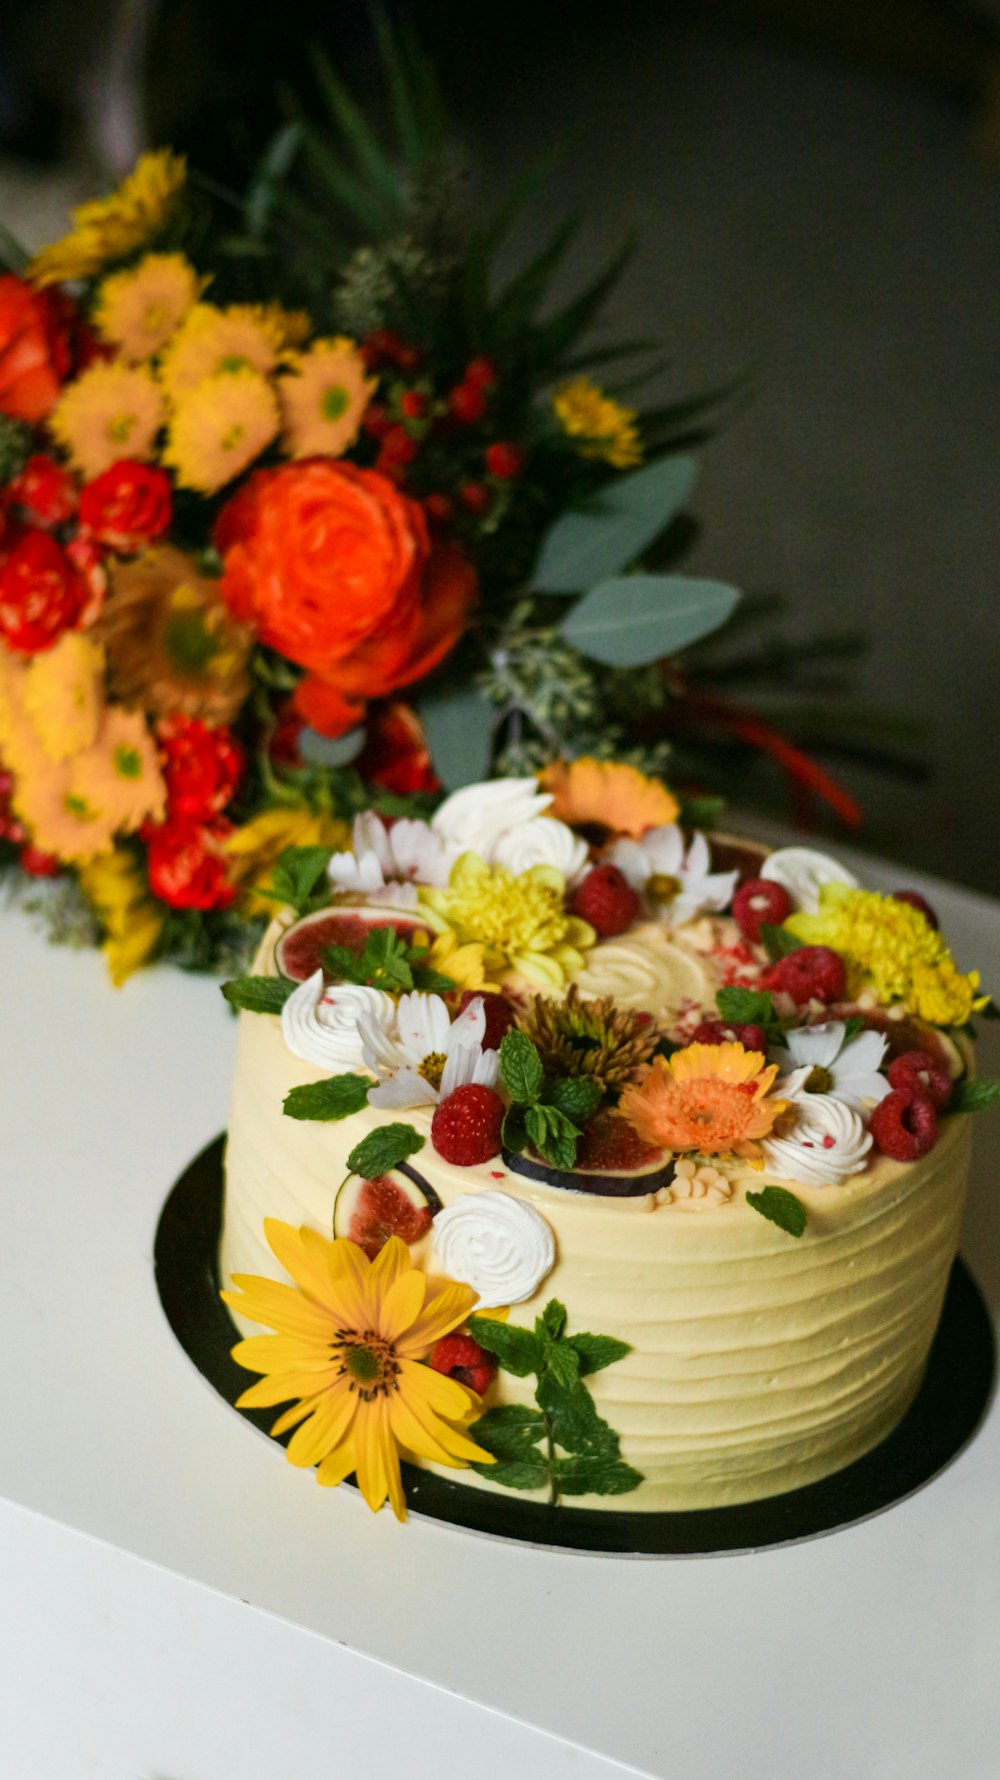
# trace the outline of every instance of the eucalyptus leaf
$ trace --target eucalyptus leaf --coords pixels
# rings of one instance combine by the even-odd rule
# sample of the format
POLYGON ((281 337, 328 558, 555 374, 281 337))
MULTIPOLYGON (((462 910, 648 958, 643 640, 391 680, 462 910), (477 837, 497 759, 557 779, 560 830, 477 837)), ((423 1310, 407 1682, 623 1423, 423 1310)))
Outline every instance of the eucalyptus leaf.
POLYGON ((450 791, 484 780, 489 773, 491 738, 491 709, 484 697, 472 687, 457 687, 428 694, 421 698, 416 708, 424 728, 434 769, 450 791))
POLYGON ((626 476, 618 478, 587 503, 562 515, 547 532, 531 579, 539 591, 556 594, 575 594, 634 562, 644 549, 665 529, 689 495, 696 477, 696 463, 690 456, 669 456, 655 461, 626 476))
POLYGON ((589 657, 612 667, 636 667, 675 653, 721 627, 729 619, 741 596, 737 590, 724 583, 675 575, 627 575, 600 582, 575 605, 559 627, 565 640, 589 657))

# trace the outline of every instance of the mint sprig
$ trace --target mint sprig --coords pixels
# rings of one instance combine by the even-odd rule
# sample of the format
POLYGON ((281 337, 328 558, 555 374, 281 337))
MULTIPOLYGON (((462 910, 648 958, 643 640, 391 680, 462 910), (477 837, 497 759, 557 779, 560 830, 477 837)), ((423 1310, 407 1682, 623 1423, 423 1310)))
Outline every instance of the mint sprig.
POLYGON ((793 1237, 800 1238, 806 1229, 808 1220, 807 1212, 801 1201, 787 1189, 768 1185, 759 1192, 747 1191, 746 1202, 755 1211, 793 1237))
POLYGON ((345 1118, 361 1110, 367 1103, 369 1090, 373 1084, 369 1078, 354 1074, 343 1074, 319 1082, 301 1085, 290 1090, 283 1100, 283 1114, 301 1120, 333 1121, 345 1118))
POLYGON ((515 1028, 506 1033, 499 1048, 500 1077, 512 1103, 503 1120, 502 1141, 505 1148, 518 1154, 530 1143, 545 1160, 561 1170, 573 1170, 582 1127, 600 1105, 605 1091, 593 1078, 577 1077, 547 1078, 537 1047, 526 1034, 515 1028))
POLYGON ((947 1110, 951 1112, 969 1113, 984 1110, 997 1103, 1000 1098, 1000 1080, 980 1078, 960 1080, 954 1087, 947 1110))
POLYGON ((325 874, 334 849, 327 847, 310 846, 286 849, 279 857, 273 869, 270 888, 257 891, 259 895, 295 909, 300 916, 324 905, 328 901, 329 889, 325 874))
POLYGON ((298 986, 295 982, 283 978, 249 975, 243 975, 220 985, 222 994, 234 1009, 267 1014, 279 1014, 290 996, 298 986))
POLYGON ((347 1169, 365 1179, 375 1179, 421 1149, 425 1139, 410 1125, 403 1123, 392 1123, 372 1131, 352 1149, 347 1158, 347 1169))
POLYGON ((784 1030, 769 992, 732 985, 719 990, 716 997, 717 1006, 722 1019, 731 1024, 755 1024, 763 1028, 768 1038, 781 1038, 784 1030))
POLYGON ((783 926, 762 922, 760 930, 760 939, 772 961, 776 961, 801 948, 806 943, 798 939, 783 926))
POLYGON ((501 1368, 518 1377, 536 1376, 536 1406, 502 1405, 489 1410, 474 1423, 469 1433, 497 1459, 495 1465, 472 1465, 480 1473, 511 1489, 547 1489, 553 1506, 564 1496, 588 1494, 610 1495, 629 1492, 643 1480, 641 1474, 621 1459, 619 1436, 599 1414, 582 1377, 615 1362, 631 1351, 628 1345, 611 1337, 588 1334, 566 1335, 567 1308, 553 1298, 547 1305, 531 1330, 476 1315, 469 1319, 470 1332, 483 1348, 495 1355, 501 1368))
POLYGON ((456 986, 452 979, 426 966, 423 962, 429 955, 427 947, 410 947, 391 926, 372 928, 366 936, 363 951, 359 954, 344 946, 333 946, 323 949, 322 962, 327 973, 341 982, 372 986, 393 994, 419 989, 428 992, 446 993, 456 986))

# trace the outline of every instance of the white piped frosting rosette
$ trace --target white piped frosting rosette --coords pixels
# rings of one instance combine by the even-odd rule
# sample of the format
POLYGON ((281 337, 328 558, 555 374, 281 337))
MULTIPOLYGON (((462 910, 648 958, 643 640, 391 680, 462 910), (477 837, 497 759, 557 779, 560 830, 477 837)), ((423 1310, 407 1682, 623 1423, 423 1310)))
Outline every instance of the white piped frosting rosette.
POLYGON ((433 1245, 444 1272, 451 1278, 468 1285, 479 1294, 477 1310, 523 1302, 532 1296, 555 1263, 555 1240, 549 1224, 533 1207, 502 1192, 490 1190, 463 1196, 436 1216, 433 1226, 433 1245))
POLYGON ((766 1174, 812 1186, 835 1186, 865 1169, 873 1141, 860 1115, 843 1101, 826 1094, 806 1094, 793 1102, 781 1123, 781 1134, 764 1139, 761 1148, 766 1174))
POLYGON ((575 886, 586 872, 589 862, 589 850, 586 843, 563 822, 543 815, 504 831, 493 844, 489 861, 519 874, 539 865, 552 867, 561 873, 570 887, 575 886))
POLYGON ((469 785, 449 796, 432 817, 431 826, 436 835, 459 850, 471 850, 488 863, 493 862, 493 851, 500 837, 540 817, 552 802, 552 794, 539 792, 536 779, 529 777, 501 779, 469 785))
POLYGON ((286 1001, 281 1012, 282 1031, 288 1049, 299 1059, 328 1069, 336 1074, 364 1067, 362 1036, 358 1029, 359 1018, 364 1014, 372 1026, 388 1033, 394 1022, 396 1010, 393 998, 383 991, 364 985, 344 984, 326 985, 323 970, 319 969, 296 988, 286 1001))
POLYGON ((819 851, 803 847, 790 847, 775 850, 768 855, 761 868, 760 875, 762 879, 776 883, 787 891, 799 911, 809 914, 817 914, 820 904, 819 892, 826 883, 838 882, 857 889, 858 881, 848 870, 831 857, 819 851))

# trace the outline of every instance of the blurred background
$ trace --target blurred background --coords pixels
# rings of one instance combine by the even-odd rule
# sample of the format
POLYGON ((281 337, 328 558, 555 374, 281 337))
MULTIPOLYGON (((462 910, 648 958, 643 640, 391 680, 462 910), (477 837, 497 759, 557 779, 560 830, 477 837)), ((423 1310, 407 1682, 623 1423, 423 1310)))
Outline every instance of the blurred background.
MULTIPOLYGON (((835 632, 866 641, 836 702, 818 695, 797 736, 861 798, 868 820, 863 845, 991 892, 1000 889, 998 513, 1000 474, 996 421, 1000 375, 1000 1, 710 0, 591 9, 579 0, 510 0, 501 8, 457 7, 444 0, 396 0, 389 13, 413 20, 436 64, 479 191, 489 199, 561 134, 575 133, 535 221, 540 239, 514 241, 511 256, 537 245, 555 217, 579 206, 586 218, 567 275, 577 283, 631 229, 639 243, 607 315, 617 334, 663 338, 672 361, 648 392, 654 400, 735 384, 706 445, 692 511, 699 525, 684 567, 786 602, 769 636, 835 632)), ((228 0, 0 0, 0 220, 31 248, 62 231, 68 206, 124 174, 141 147, 170 142, 219 183, 241 187, 283 113, 283 90, 310 95, 309 43, 321 41, 367 103, 374 83, 371 25, 363 3, 244 6, 228 0)), ((783 786, 771 761, 747 767, 740 801, 780 811, 783 786)), ((781 725, 781 694, 741 679, 740 700, 781 725)))

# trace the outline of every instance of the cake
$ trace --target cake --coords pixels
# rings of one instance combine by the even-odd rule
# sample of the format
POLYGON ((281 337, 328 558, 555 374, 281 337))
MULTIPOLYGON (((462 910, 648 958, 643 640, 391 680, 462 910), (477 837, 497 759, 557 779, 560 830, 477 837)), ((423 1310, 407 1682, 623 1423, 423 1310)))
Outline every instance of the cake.
POLYGON ((394 1452, 467 1485, 610 1511, 677 1511, 738 1504, 797 1488, 837 1471, 881 1442, 918 1392, 957 1245, 968 1170, 968 1017, 982 1003, 975 974, 961 975, 920 896, 878 897, 826 854, 691 833, 666 788, 627 768, 580 761, 535 779, 496 781, 452 795, 429 823, 357 818, 352 852, 332 855, 325 883, 307 859, 264 939, 252 975, 228 987, 240 1024, 228 1142, 220 1271, 244 1366, 264 1374, 244 1400, 291 1407, 277 1426, 301 1426, 289 1454, 333 1483, 355 1466, 370 1504, 400 1500, 394 1452), (347 1315, 317 1284, 331 1256, 349 1275, 425 1273, 413 1292, 458 1314, 409 1369, 438 1416, 424 1442, 386 1433, 396 1390, 388 1325, 351 1332, 335 1366, 328 1331, 347 1315), (332 1401, 348 1393, 382 1416, 382 1459, 366 1461, 332 1401))

